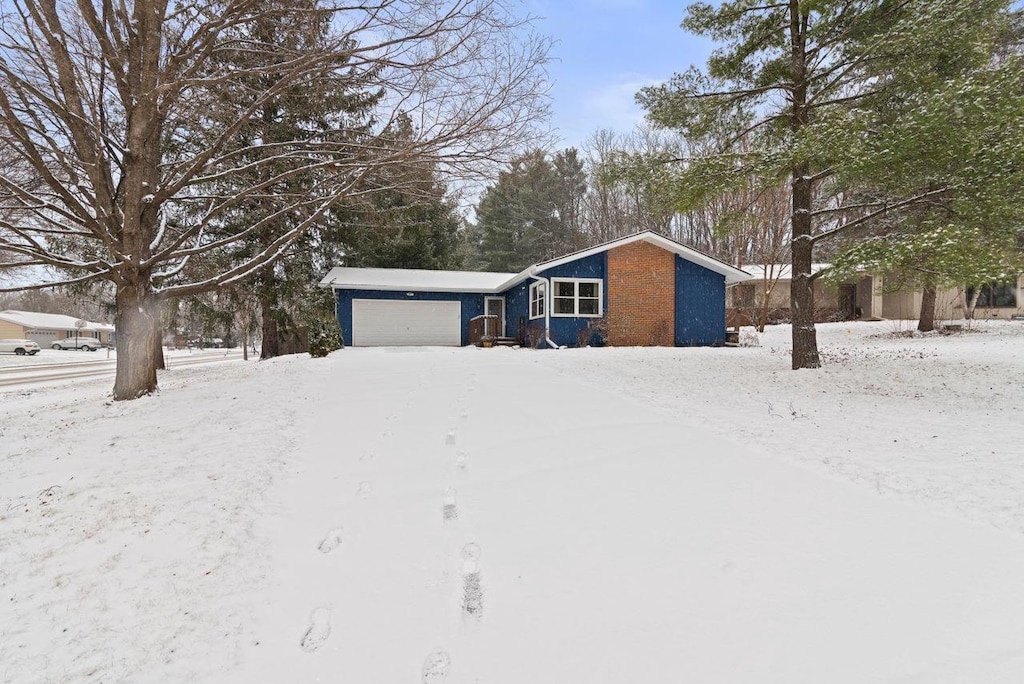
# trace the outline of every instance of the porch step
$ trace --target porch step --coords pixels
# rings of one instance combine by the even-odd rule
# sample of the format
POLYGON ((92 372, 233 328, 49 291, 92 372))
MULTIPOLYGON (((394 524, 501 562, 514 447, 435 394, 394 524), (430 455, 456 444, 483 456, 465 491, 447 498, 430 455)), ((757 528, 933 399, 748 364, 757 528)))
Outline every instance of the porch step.
POLYGON ((503 346, 507 347, 516 346, 520 343, 514 338, 504 337, 497 338, 493 338, 491 341, 491 346, 503 346))

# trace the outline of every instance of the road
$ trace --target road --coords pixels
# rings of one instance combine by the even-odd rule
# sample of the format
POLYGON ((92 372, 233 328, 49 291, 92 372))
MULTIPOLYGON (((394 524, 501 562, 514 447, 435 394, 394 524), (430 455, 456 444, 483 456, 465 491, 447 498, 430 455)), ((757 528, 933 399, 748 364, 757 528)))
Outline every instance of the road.
MULTIPOLYGON (((16 386, 47 384, 70 380, 115 377, 116 358, 91 361, 81 361, 0 368, 0 388, 16 386)), ((165 359, 166 367, 173 368, 210 363, 216 363, 243 359, 241 350, 213 350, 184 355, 168 355, 165 359)))

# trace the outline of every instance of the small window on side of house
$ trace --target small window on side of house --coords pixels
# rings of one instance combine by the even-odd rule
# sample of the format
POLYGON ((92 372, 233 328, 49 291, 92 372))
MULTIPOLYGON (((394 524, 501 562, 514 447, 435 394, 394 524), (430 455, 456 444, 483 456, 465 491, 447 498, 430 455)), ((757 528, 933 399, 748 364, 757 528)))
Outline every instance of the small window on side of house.
POLYGON ((544 317, 545 313, 545 283, 541 282, 534 282, 529 289, 529 300, 530 304, 529 317, 531 320, 544 317))

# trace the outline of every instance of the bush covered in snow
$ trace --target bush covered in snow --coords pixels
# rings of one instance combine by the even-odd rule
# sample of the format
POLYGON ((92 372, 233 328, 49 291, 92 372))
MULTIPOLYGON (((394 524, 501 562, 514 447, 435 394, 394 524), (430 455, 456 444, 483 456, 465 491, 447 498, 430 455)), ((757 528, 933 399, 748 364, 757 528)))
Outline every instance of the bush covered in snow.
POLYGON ((344 347, 337 323, 332 320, 316 319, 309 325, 309 354, 315 358, 326 357, 330 352, 344 347))

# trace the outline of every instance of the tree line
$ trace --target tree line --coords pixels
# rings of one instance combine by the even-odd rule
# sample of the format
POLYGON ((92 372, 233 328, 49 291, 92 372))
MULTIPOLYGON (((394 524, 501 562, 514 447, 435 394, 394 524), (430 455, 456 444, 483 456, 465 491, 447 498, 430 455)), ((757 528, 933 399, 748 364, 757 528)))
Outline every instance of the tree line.
POLYGON ((641 126, 631 133, 596 130, 580 147, 547 152, 539 148, 520 156, 484 192, 464 233, 466 266, 477 270, 517 271, 528 265, 645 230, 663 234, 731 264, 776 263, 788 257, 789 205, 783 186, 760 188, 749 182, 685 208, 680 198, 681 188, 632 165, 636 159, 682 155, 688 144, 678 133, 641 126))

